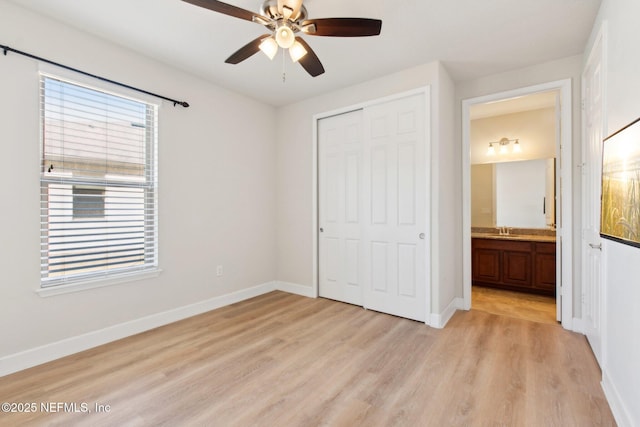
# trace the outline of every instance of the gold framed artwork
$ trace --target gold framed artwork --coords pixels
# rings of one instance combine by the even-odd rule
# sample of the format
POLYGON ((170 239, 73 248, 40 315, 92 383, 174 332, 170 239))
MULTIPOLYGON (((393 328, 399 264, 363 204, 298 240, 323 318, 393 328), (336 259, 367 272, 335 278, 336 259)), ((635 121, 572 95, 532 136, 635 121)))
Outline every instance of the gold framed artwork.
POLYGON ((601 237, 640 248, 640 117, 638 119, 614 133, 605 139, 603 144, 602 167, 601 223, 600 232, 601 237))

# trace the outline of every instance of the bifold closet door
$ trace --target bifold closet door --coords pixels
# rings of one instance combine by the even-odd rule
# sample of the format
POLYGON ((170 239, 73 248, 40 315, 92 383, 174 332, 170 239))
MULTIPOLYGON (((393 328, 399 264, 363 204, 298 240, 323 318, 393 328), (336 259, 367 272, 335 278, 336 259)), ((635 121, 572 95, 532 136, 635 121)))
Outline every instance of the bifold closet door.
POLYGON ((426 245, 429 237, 426 222, 427 190, 425 144, 425 95, 415 95, 367 107, 361 110, 324 118, 318 121, 319 292, 320 296, 358 305, 375 310, 417 320, 424 321, 426 316, 426 245))
POLYGON ((363 273, 362 256, 362 235, 364 227, 362 220, 362 160, 363 148, 362 109, 322 119, 318 123, 318 165, 319 177, 318 181, 319 209, 319 296, 363 306, 362 277, 363 273))

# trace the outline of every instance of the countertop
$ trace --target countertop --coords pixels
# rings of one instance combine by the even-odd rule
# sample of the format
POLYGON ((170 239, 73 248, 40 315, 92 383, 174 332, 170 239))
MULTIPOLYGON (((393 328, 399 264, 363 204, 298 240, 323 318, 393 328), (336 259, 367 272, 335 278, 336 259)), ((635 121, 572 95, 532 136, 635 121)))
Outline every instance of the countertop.
POLYGON ((518 234, 500 235, 496 233, 488 233, 472 232, 471 235, 472 238, 479 238, 501 240, 531 241, 538 242, 556 242, 556 236, 541 235, 525 234, 518 234))

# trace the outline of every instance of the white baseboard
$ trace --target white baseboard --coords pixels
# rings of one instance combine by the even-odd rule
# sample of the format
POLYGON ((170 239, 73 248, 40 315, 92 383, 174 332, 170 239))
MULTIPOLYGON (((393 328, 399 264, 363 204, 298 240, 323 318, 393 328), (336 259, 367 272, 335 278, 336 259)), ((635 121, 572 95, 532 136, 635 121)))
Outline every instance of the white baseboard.
POLYGON ((431 314, 430 318, 430 322, 429 326, 441 329, 445 327, 448 322, 457 310, 462 310, 464 307, 464 298, 454 298, 451 302, 443 312, 439 314, 431 314))
POLYGON ((311 298, 315 298, 317 297, 314 292, 314 289, 311 287, 288 282, 276 281, 275 284, 275 289, 286 292, 311 298))
POLYGON ((574 317, 568 322, 562 321, 562 325, 565 329, 570 330, 577 333, 584 334, 585 330, 582 318, 578 318, 574 317))
MULTIPOLYGON (((628 411, 615 386, 608 375, 606 370, 602 369, 602 383, 601 383, 605 396, 610 407, 616 422, 619 427, 629 427, 635 426, 639 425, 634 423, 628 411)), ((634 421, 640 421, 639 419, 634 421)))
MULTIPOLYGON (((254 287, 245 289, 167 311, 159 313, 66 339, 11 355, 0 358, 0 377, 82 351, 171 323, 251 298, 279 289, 276 282, 269 282, 254 287)), ((297 289, 297 287, 290 286, 291 289, 297 289)), ((288 292, 288 289, 280 289, 288 292)))

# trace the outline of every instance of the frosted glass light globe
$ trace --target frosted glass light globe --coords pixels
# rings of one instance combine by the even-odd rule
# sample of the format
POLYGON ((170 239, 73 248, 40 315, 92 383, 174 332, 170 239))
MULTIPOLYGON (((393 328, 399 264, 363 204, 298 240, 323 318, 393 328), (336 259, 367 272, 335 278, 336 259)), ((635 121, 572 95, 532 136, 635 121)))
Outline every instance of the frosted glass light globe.
POLYGON ((288 49, 294 44, 295 40, 295 36, 293 30, 287 26, 283 25, 277 29, 275 35, 276 41, 281 48, 288 49))

